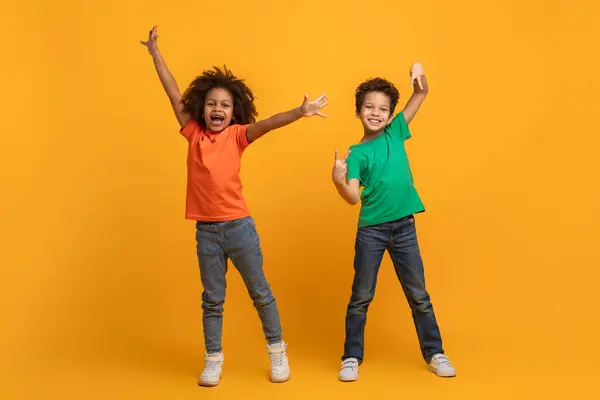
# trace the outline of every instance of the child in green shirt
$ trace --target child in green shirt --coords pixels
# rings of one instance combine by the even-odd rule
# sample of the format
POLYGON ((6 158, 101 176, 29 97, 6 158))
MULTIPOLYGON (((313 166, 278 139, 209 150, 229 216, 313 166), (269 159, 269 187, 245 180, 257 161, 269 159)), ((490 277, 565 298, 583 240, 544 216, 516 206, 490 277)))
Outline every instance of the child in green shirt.
POLYGON ((451 363, 444 354, 441 336, 429 295, 425 286, 424 270, 416 233, 414 214, 424 212, 425 208, 415 188, 404 144, 411 136, 408 126, 423 102, 428 92, 428 87, 421 64, 416 63, 411 66, 411 82, 415 91, 402 111, 392 118, 394 111, 399 99, 399 92, 392 83, 380 78, 371 79, 360 84, 356 91, 356 114, 363 124, 364 134, 360 143, 353 145, 343 159, 339 159, 336 151, 332 178, 341 197, 350 204, 354 205, 361 201, 361 207, 356 238, 354 266, 355 272, 351 296, 346 315, 346 335, 342 365, 339 375, 340 381, 354 381, 358 379, 358 366, 363 362, 364 344, 364 332, 368 308, 374 296, 378 271, 386 249, 393 262, 395 270, 410 306, 423 357, 429 365, 429 370, 442 377, 454 377, 456 373, 451 363))

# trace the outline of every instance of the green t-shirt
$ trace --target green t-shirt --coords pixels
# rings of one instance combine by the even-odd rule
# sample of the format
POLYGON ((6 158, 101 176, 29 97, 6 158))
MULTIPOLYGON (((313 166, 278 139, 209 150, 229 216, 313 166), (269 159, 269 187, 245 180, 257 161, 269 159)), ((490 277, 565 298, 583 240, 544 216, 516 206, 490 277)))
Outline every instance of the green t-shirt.
POLYGON ((363 189, 361 193, 361 207, 358 225, 360 227, 369 226, 392 221, 426 210, 413 184, 413 179, 404 145, 404 141, 411 137, 410 132, 403 113, 399 113, 380 136, 368 142, 351 146, 351 153, 347 160, 347 180, 354 178, 358 179, 363 189))

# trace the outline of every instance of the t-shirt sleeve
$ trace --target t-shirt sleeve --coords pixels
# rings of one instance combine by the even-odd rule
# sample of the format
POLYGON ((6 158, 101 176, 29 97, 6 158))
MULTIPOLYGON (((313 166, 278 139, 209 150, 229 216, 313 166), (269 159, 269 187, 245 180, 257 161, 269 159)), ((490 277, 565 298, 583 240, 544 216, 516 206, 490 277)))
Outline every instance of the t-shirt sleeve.
POLYGON ((247 130, 249 125, 234 125, 234 134, 237 145, 240 152, 243 152, 250 144, 247 137, 247 130))
POLYGON ((360 163, 359 158, 350 154, 346 162, 347 166, 347 170, 346 181, 350 180, 351 179, 357 179, 362 183, 360 163))
POLYGON ((407 123, 404 114, 400 111, 394 118, 392 122, 389 126, 390 132, 392 135, 397 134, 404 140, 411 139, 411 134, 407 123))
POLYGON ((180 129, 180 133, 189 141, 190 141, 194 133, 195 132, 200 130, 201 129, 199 125, 195 120, 191 119, 190 119, 186 125, 182 128, 180 129))

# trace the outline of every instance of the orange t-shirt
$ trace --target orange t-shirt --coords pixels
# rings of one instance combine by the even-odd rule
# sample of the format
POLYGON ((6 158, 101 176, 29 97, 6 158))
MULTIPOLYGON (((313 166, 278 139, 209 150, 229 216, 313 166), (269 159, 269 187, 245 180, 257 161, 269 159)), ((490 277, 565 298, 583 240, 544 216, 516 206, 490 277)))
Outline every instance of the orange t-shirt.
POLYGON ((242 193, 243 188, 239 174, 242 154, 249 144, 246 133, 248 125, 231 125, 218 133, 210 132, 203 128, 194 120, 190 120, 180 132, 188 141, 187 176, 186 219, 209 222, 233 220, 249 216, 249 211, 242 193))

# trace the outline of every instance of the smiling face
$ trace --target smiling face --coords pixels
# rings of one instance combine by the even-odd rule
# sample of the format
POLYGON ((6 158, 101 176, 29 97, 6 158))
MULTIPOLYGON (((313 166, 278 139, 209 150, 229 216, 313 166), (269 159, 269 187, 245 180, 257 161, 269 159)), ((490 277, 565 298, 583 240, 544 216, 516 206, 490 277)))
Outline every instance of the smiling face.
POLYGON ((391 101, 388 95, 382 92, 376 91, 372 91, 365 94, 359 113, 357 116, 361 121, 363 125, 366 134, 373 134, 381 132, 385 128, 389 121, 391 116, 391 101))
POLYGON ((229 126, 231 122, 233 113, 233 99, 231 93, 225 89, 221 88, 214 88, 207 93, 204 105, 204 119, 207 130, 214 132, 219 132, 229 126))

